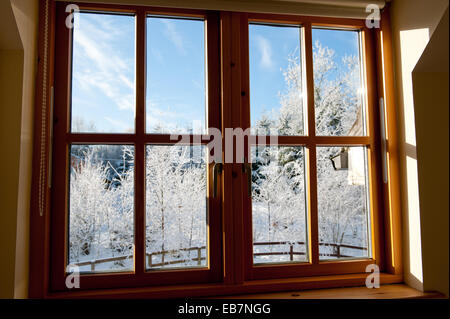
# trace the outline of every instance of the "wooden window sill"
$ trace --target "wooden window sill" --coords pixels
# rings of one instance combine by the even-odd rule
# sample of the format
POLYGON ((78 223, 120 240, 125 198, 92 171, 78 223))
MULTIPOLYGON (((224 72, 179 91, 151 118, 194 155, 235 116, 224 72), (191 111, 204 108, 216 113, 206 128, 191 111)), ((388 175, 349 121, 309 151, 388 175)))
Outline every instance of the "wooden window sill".
MULTIPOLYGON (((342 289, 342 287, 360 287, 365 285, 367 273, 354 274, 306 277, 296 278, 292 278, 246 281, 241 284, 225 284, 221 283, 176 285, 130 288, 83 290, 83 279, 81 278, 80 283, 81 289, 76 289, 64 292, 51 292, 47 294, 46 298, 102 298, 106 299, 113 298, 178 298, 201 297, 215 297, 222 298, 226 296, 238 298, 244 297, 244 294, 261 294, 288 291, 303 291, 301 295, 315 291, 326 291, 323 289, 335 288, 342 289)), ((380 284, 385 285, 403 282, 401 275, 395 275, 382 273, 380 276, 380 284)), ((364 287, 363 291, 375 293, 382 291, 364 287)))
POLYGON ((422 292, 403 284, 392 284, 388 285, 382 285, 377 289, 369 289, 365 287, 350 287, 344 288, 322 289, 269 293, 257 294, 250 294, 220 297, 220 298, 231 299, 239 298, 240 299, 421 299, 428 298, 438 299, 445 298, 445 296, 437 292, 422 292))

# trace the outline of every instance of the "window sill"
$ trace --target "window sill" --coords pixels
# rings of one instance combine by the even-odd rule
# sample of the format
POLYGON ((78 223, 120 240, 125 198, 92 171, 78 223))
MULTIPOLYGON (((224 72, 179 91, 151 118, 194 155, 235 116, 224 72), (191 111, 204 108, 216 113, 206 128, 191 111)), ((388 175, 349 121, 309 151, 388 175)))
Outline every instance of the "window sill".
MULTIPOLYGON (((293 291, 332 288, 353 287, 364 286, 367 275, 367 273, 355 274, 293 278, 247 281, 241 284, 227 284, 219 283, 190 285, 162 286, 139 288, 106 289, 96 290, 77 290, 65 292, 53 292, 48 294, 46 298, 101 298, 105 299, 114 298, 176 298, 197 297, 220 296, 232 296, 236 298, 246 297, 241 294, 258 294, 285 291, 293 291)), ((401 283, 403 280, 401 275, 383 274, 380 274, 380 284, 384 285, 388 284, 401 283)), ((380 292, 377 290, 370 290, 363 287, 368 291, 380 292)), ((82 279, 80 283, 82 289, 82 279)))
POLYGON ((282 292, 258 294, 251 294, 228 296, 221 297, 219 298, 232 299, 238 298, 241 299, 438 299, 445 298, 445 296, 437 292, 422 292, 403 284, 390 284, 388 285, 382 285, 377 289, 368 289, 365 287, 356 287, 338 288, 296 291, 282 292))

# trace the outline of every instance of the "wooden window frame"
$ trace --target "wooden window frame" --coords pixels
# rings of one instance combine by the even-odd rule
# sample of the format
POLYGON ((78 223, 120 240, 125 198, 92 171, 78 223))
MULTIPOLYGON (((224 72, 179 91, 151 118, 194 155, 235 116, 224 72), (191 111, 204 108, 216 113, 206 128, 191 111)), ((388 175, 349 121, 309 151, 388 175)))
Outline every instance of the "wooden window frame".
MULTIPOLYGON (((134 191, 134 270, 122 272, 82 274, 83 289, 148 286, 152 285, 215 282, 221 279, 220 214, 220 198, 212 198, 208 196, 208 211, 215 212, 208 217, 209 227, 216 231, 209 233, 208 247, 209 265, 204 268, 197 268, 161 270, 146 270, 145 259, 145 230, 146 226, 145 215, 145 149, 147 145, 180 145, 181 136, 174 140, 170 134, 161 134, 145 133, 146 53, 146 19, 151 15, 174 16, 180 15, 204 19, 207 59, 208 79, 207 83, 208 89, 208 122, 211 126, 218 125, 220 119, 218 111, 219 104, 219 83, 217 77, 213 75, 218 73, 218 48, 213 44, 218 43, 218 16, 214 13, 198 10, 169 10, 140 7, 94 5, 79 4, 80 12, 115 12, 134 14, 136 26, 136 112, 134 133, 115 134, 107 133, 72 133, 70 128, 72 36, 72 29, 65 27, 65 22, 70 12, 66 12, 66 4, 59 1, 56 5, 56 15, 54 87, 55 96, 52 174, 52 185, 51 212, 58 212, 51 215, 52 234, 51 251, 51 289, 58 291, 68 290, 65 284, 67 255, 69 178, 68 169, 70 145, 105 144, 132 145, 134 149, 134 168, 135 172, 134 191)), ((210 141, 208 136, 189 135, 192 146, 196 140, 205 145, 210 141)), ((212 163, 208 167, 208 173, 212 171, 212 163)), ((208 189, 206 194, 210 194, 212 190, 208 189)))
MULTIPOLYGON (((402 282, 402 273, 397 138, 390 27, 388 9, 383 12, 380 29, 366 29, 364 20, 268 14, 227 12, 149 7, 78 3, 81 9, 127 12, 135 12, 137 21, 136 98, 137 109, 135 134, 70 134, 68 130, 68 114, 60 107, 54 109, 57 122, 52 132, 52 87, 68 91, 69 76, 68 45, 62 45, 55 39, 63 39, 68 44, 69 31, 55 27, 65 21, 63 2, 52 0, 40 0, 39 21, 39 58, 36 88, 36 104, 32 191, 30 215, 30 272, 29 295, 34 298, 95 297, 183 297, 346 286, 364 285, 366 276, 365 267, 374 262, 381 268, 381 283, 402 282), (146 144, 175 144, 168 135, 146 134, 144 130, 145 108, 145 65, 139 65, 140 61, 145 63, 145 19, 148 13, 166 15, 198 16, 207 18, 207 34, 213 34, 214 41, 207 40, 208 70, 217 70, 221 75, 208 72, 208 92, 217 92, 209 96, 210 109, 220 113, 208 112, 209 127, 243 127, 249 123, 249 94, 241 94, 249 91, 248 60, 248 20, 302 25, 306 47, 305 53, 307 83, 312 83, 312 62, 311 27, 318 26, 357 28, 362 32, 364 52, 368 136, 354 137, 314 136, 314 100, 307 99, 308 136, 280 137, 279 145, 302 145, 307 149, 308 179, 315 181, 315 145, 359 145, 368 146, 371 210, 372 247, 372 258, 363 260, 318 261, 317 196, 313 187, 308 190, 309 252, 311 258, 309 263, 294 265, 252 266, 251 226, 248 200, 245 196, 246 180, 239 163, 225 163, 220 182, 221 197, 212 201, 218 214, 210 221, 220 232, 212 234, 220 244, 210 250, 211 260, 218 260, 217 264, 207 270, 192 269, 146 273, 143 257, 144 248, 145 206, 135 202, 135 229, 136 250, 143 252, 135 255, 135 271, 128 273, 86 275, 82 289, 68 291, 64 284, 64 260, 59 252, 64 251, 66 229, 58 229, 54 225, 67 225, 67 217, 53 213, 56 207, 67 206, 64 197, 53 196, 54 188, 67 193, 67 173, 65 165, 59 165, 62 153, 67 159, 67 150, 60 147, 72 143, 112 143, 135 144, 136 160, 136 192, 144 190, 144 148, 146 144), (381 164, 378 100, 381 96, 386 100, 387 147, 388 157, 388 184, 380 181, 381 164), (52 152, 56 156, 52 164, 52 152), (50 175, 55 182, 50 183, 50 175)), ((55 97, 55 105, 68 103, 68 95, 58 93, 55 97)), ((208 144, 208 137, 202 136, 202 144, 208 144)), ((307 88, 309 97, 313 96, 310 84, 307 88)))
MULTIPOLYGON (((371 264, 377 264, 383 270, 382 254, 383 238, 379 235, 382 231, 380 218, 381 214, 378 205, 381 199, 378 189, 382 182, 378 157, 380 153, 379 147, 378 116, 375 81, 371 81, 375 76, 374 70, 375 64, 373 57, 372 34, 366 26, 364 20, 331 20, 333 19, 284 16, 254 14, 242 14, 241 42, 243 67, 242 82, 243 90, 249 92, 248 27, 250 23, 265 23, 297 26, 301 27, 302 55, 304 62, 304 75, 307 94, 306 103, 306 131, 304 136, 277 136, 279 146, 302 146, 305 151, 307 209, 308 247, 309 261, 294 265, 289 263, 281 264, 253 265, 251 197, 244 196, 244 221, 243 225, 246 245, 244 255, 245 261, 245 276, 247 280, 301 276, 330 275, 356 273, 365 272, 366 267, 371 264), (319 260, 318 222, 317 165, 316 153, 319 146, 366 146, 368 162, 368 189, 370 201, 370 206, 368 211, 370 222, 370 246, 371 256, 367 258, 358 258, 335 260, 319 260), (316 136, 313 67, 313 50, 312 31, 313 27, 323 27, 334 29, 350 30, 359 32, 362 52, 360 52, 363 72, 362 82, 365 90, 363 106, 365 117, 366 136, 316 136)), ((242 100, 243 129, 250 127, 249 101, 248 97, 242 100)))

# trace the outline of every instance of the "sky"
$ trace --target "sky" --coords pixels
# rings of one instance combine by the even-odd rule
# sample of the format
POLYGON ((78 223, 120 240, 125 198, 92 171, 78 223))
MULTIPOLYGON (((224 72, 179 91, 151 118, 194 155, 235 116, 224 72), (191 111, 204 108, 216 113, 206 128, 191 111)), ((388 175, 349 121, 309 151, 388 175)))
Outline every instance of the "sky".
POLYGON ((82 118, 86 127, 92 123, 97 131, 119 133, 134 131, 135 85, 135 33, 134 16, 81 13, 74 16, 75 23, 73 33, 72 90, 72 130, 77 131, 76 123, 82 118))
MULTIPOLYGON (((72 131, 95 131, 109 133, 119 133, 134 132, 135 100, 135 20, 134 16, 90 13, 76 13, 75 18, 75 26, 73 36, 72 106, 72 131)), ((206 127, 206 90, 205 41, 204 22, 199 20, 147 17, 147 49, 146 126, 149 133, 155 132, 158 125, 165 126, 164 132, 169 133, 181 129, 192 128, 193 122, 200 123, 202 127, 206 127)), ((263 113, 280 109, 279 97, 286 89, 283 72, 287 68, 289 56, 300 60, 299 48, 300 44, 300 28, 293 26, 286 27, 262 25, 249 25, 250 86, 251 118, 252 126, 263 113)), ((317 29, 313 29, 313 42, 318 41, 334 50, 338 59, 345 55, 358 54, 357 32, 317 29)))
MULTIPOLYGON (((250 91, 251 125, 255 126, 256 122, 264 114, 271 114, 273 109, 276 113, 280 108, 280 95, 286 92, 287 88, 284 78, 283 72, 288 68, 289 62, 288 58, 295 59, 300 65, 301 54, 300 50, 301 36, 301 31, 300 27, 290 26, 279 26, 255 24, 250 24, 249 29, 249 50, 250 72, 250 91)), ((355 31, 340 30, 318 29, 312 29, 312 40, 314 44, 318 40, 323 46, 327 46, 335 51, 337 62, 346 55, 359 55, 358 35, 355 31)), ((303 111, 299 108, 299 112, 303 111)))

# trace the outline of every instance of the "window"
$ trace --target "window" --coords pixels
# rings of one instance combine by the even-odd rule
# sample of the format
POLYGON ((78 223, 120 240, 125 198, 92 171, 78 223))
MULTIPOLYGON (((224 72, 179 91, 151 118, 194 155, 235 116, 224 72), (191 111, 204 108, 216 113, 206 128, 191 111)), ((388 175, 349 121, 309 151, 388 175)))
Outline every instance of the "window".
MULTIPOLYGON (((302 97, 305 90, 302 78, 301 47, 301 26, 249 24, 250 59, 250 86, 251 124, 254 131, 281 135, 304 135, 304 105, 302 97), (261 111, 261 105, 271 105, 267 110, 261 111)), ((297 255, 307 256, 304 183, 304 153, 286 146, 283 150, 259 147, 257 152, 253 154, 253 197, 254 259, 261 259, 265 245, 271 257, 267 261, 278 262, 285 260, 294 261, 297 255), (274 238, 278 250, 260 240, 274 238), (277 216, 277 212, 296 215, 290 217, 277 216), (284 161, 278 169, 271 162, 284 161), (302 224, 295 225, 295 218, 303 220, 302 224), (291 229, 292 225, 299 234, 294 235, 291 229), (260 156, 273 157, 264 160, 260 156), (261 229, 265 229, 265 236, 261 234, 261 229), (286 178, 287 170, 292 176, 286 178), (283 219, 293 224, 288 226, 283 219)), ((368 220, 369 212, 366 182, 367 174, 365 149, 360 147, 332 147, 320 146, 316 148, 317 166, 317 191, 319 226, 319 256, 320 260, 350 257, 370 257, 369 251, 368 220), (333 163, 335 156, 344 157, 354 165, 336 168, 333 163)), ((366 114, 363 99, 364 88, 362 78, 360 40, 360 32, 352 29, 335 29, 322 27, 312 29, 315 115, 315 134, 325 136, 351 136, 366 135, 366 114)), ((333 139, 327 139, 327 143, 333 143, 333 139)))
POLYGON ((64 277, 75 266, 79 267, 86 288, 91 288, 219 281, 221 269, 220 222, 220 203, 209 195, 212 189, 209 173, 211 169, 207 147, 208 139, 204 134, 208 124, 218 126, 217 92, 218 56, 217 48, 206 43, 218 43, 217 16, 199 11, 190 11, 188 15, 177 12, 156 12, 149 10, 109 10, 105 8, 82 9, 74 14, 74 28, 65 28, 64 4, 58 4, 56 45, 55 124, 52 212, 53 233, 52 262, 52 287, 56 290, 65 290, 64 277), (188 139, 181 146, 181 133, 188 139))
POLYGON ((374 128, 369 125, 369 121, 367 87, 370 83, 366 77, 365 66, 371 63, 365 54, 363 40, 364 28, 327 25, 281 19, 277 21, 255 14, 248 17, 248 46, 250 99, 248 103, 250 121, 243 124, 251 126, 253 134, 268 134, 275 143, 267 144, 267 140, 252 139, 251 166, 251 193, 244 201, 247 213, 251 212, 243 226, 248 245, 246 251, 246 277, 250 279, 262 279, 301 275, 346 273, 351 270, 357 272, 364 272, 367 265, 374 262, 376 257, 372 247, 379 245, 372 221, 379 213, 373 210, 373 190, 379 182, 375 172, 375 164, 369 165, 369 152, 375 148, 374 128), (341 259, 347 263, 344 268, 341 259))
POLYGON ((66 28, 66 4, 58 1, 55 12, 54 79, 54 99, 50 207, 50 291, 68 292, 64 281, 75 265, 80 268, 82 289, 147 287, 177 285, 199 285, 205 294, 219 294, 239 285, 264 285, 256 280, 334 275, 359 274, 361 281, 367 265, 378 264, 384 271, 383 202, 382 196, 379 116, 376 101, 376 75, 372 44, 373 34, 361 20, 341 19, 90 4, 73 13, 74 28, 66 28))

